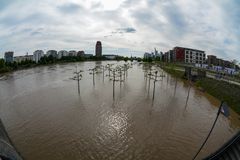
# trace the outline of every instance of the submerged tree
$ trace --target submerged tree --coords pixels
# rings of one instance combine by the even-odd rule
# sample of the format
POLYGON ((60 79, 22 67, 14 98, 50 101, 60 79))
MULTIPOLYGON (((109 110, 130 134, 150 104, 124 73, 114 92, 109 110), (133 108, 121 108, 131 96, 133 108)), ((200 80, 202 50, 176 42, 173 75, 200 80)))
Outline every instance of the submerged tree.
POLYGON ((152 71, 148 73, 149 83, 149 88, 150 86, 150 80, 153 80, 153 95, 152 99, 154 100, 155 96, 155 86, 157 81, 161 81, 162 79, 159 78, 163 78, 163 75, 158 73, 160 72, 155 70, 150 70, 152 71))
POLYGON ((96 67, 93 68, 88 70, 91 72, 88 74, 92 75, 93 79, 93 86, 95 86, 95 75, 97 72, 97 71, 96 67))
POLYGON ((82 74, 80 74, 84 71, 83 70, 79 70, 79 72, 76 66, 76 71, 74 73, 74 77, 70 79, 75 80, 76 80, 78 85, 78 92, 80 95, 80 81, 82 78, 82 74))

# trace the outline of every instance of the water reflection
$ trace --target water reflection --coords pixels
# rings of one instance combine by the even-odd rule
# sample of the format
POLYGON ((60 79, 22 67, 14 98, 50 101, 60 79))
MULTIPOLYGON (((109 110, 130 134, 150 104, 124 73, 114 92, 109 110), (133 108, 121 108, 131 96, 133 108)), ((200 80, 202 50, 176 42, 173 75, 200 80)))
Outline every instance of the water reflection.
POLYGON ((187 106, 188 102, 191 89, 191 85, 189 85, 187 95, 185 106, 185 111, 187 108, 187 106))

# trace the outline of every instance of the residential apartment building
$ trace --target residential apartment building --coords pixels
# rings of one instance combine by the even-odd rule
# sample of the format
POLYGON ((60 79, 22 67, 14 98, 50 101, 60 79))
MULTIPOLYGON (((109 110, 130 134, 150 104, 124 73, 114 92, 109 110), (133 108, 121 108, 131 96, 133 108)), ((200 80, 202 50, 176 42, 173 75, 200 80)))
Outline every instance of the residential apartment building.
POLYGON ((229 68, 233 67, 233 64, 229 61, 224 60, 219 58, 216 57, 218 56, 211 55, 206 56, 209 58, 207 60, 208 66, 214 65, 212 66, 216 66, 227 67, 229 68))
POLYGON ((46 53, 47 57, 52 56, 55 58, 59 57, 58 56, 57 51, 55 50, 49 50, 48 52, 47 50, 47 55, 46 53))
POLYGON ((10 63, 14 61, 14 56, 13 58, 14 52, 10 51, 9 52, 5 52, 4 57, 5 62, 10 62, 10 63))
POLYGON ((180 47, 174 47, 173 50, 173 62, 178 62, 194 64, 204 64, 206 61, 206 56, 205 51, 203 51, 195 49, 186 48, 180 47))
POLYGON ((84 57, 85 53, 84 51, 78 51, 77 54, 78 57, 84 57))
POLYGON ((33 52, 33 62, 34 60, 37 64, 39 62, 42 57, 44 57, 44 51, 42 50, 37 50, 33 52))
POLYGON ((14 57, 14 61, 19 63, 25 61, 29 60, 27 61, 33 61, 33 55, 26 55, 24 56, 18 56, 14 57))
POLYGON ((69 52, 69 56, 77 56, 77 51, 73 50, 70 50, 69 52))
POLYGON ((201 64, 204 64, 206 61, 206 56, 205 52, 200 50, 192 49, 185 48, 185 63, 201 64))
POLYGON ((69 55, 68 51, 64 50, 62 50, 58 52, 58 59, 61 59, 63 57, 69 56, 69 55))
POLYGON ((168 52, 165 52, 165 55, 163 59, 165 62, 173 62, 173 58, 174 54, 173 55, 173 50, 169 50, 168 52))

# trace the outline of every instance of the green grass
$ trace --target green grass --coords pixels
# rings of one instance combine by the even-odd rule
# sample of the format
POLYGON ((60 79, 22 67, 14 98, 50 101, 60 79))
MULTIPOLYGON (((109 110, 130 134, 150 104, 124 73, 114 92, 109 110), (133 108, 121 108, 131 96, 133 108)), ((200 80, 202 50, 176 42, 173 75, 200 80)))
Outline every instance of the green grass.
MULTIPOLYGON (((214 97, 220 100, 221 101, 225 101, 233 110, 239 114, 240 114, 240 86, 223 81, 215 80, 217 79, 208 78, 204 78, 199 80, 195 83, 195 85, 214 97)), ((175 66, 168 66, 162 68, 168 73, 174 76, 179 78, 183 78, 184 72, 182 71, 175 70, 175 66)))
POLYGON ((163 67, 163 70, 170 74, 174 76, 174 77, 183 78, 184 74, 184 72, 183 71, 175 70, 175 66, 171 66, 167 67, 163 67))
POLYGON ((205 78, 201 80, 200 80, 197 82, 196 83, 197 86, 202 88, 203 89, 208 93, 213 96, 222 101, 222 100, 226 102, 231 108, 239 114, 240 114, 240 86, 233 84, 227 83, 229 82, 220 81, 213 79, 209 78, 205 78))

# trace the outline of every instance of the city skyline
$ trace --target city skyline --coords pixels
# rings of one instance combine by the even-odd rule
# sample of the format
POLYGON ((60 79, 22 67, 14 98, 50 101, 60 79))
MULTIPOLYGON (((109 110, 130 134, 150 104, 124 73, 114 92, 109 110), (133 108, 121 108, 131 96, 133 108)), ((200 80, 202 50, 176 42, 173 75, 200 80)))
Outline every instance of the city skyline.
POLYGON ((210 2, 202 1, 179 0, 175 1, 139 0, 124 0, 115 2, 107 0, 100 1, 86 0, 81 1, 73 0, 69 1, 61 0, 57 2, 44 0, 40 2, 35 0, 27 0, 23 2, 19 0, 5 1, 0 0, 0 47, 0 57, 3 57, 5 51, 14 51, 16 56, 23 55, 27 52, 32 54, 36 50, 40 49, 46 51, 51 49, 60 50, 83 50, 87 53, 94 53, 96 40, 104 43, 103 54, 117 54, 125 56, 142 56, 145 51, 152 51, 155 47, 161 51, 167 51, 175 46, 182 46, 204 50, 209 55, 213 54, 219 57, 231 60, 236 59, 240 61, 238 54, 240 38, 239 26, 240 22, 239 1, 219 1, 215 0, 210 2))

